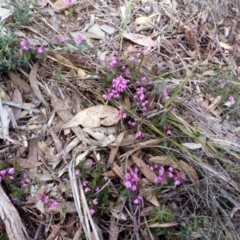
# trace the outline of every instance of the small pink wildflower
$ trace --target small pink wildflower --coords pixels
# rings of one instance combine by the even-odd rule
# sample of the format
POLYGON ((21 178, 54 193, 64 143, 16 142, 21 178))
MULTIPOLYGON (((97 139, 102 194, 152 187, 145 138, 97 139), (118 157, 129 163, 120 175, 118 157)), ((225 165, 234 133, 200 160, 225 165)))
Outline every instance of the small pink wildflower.
POLYGON ((44 200, 44 204, 47 204, 49 201, 49 196, 45 196, 44 200))
POLYGON ((116 66, 117 62, 116 56, 115 58, 114 56, 111 58, 110 65, 112 67, 116 66))
POLYGON ((58 202, 57 201, 53 201, 53 202, 49 204, 49 208, 51 209, 55 208, 58 204, 58 202))
POLYGON ((73 5, 76 1, 77 0, 66 0, 64 4, 65 6, 69 6, 73 5))
POLYGON ((28 44, 28 40, 25 39, 21 40, 20 45, 20 47, 21 49, 26 51, 29 50, 28 44))
POLYGON ((90 188, 86 187, 84 191, 86 193, 91 191, 90 188))
POLYGON ((12 174, 10 175, 14 174, 15 170, 14 168, 9 168, 8 170, 8 174, 12 174))
POLYGON ((11 174, 9 177, 10 180, 14 180, 14 178, 11 174))
POLYGON ((75 170, 75 176, 79 176, 80 175, 80 171, 79 170, 75 170))
POLYGON ((81 43, 83 39, 83 37, 80 33, 76 39, 76 43, 78 44, 82 44, 81 43))
POLYGON ((140 195, 134 200, 134 202, 133 203, 137 205, 141 202, 142 198, 140 195))
POLYGON ((6 175, 7 171, 8 170, 4 169, 0 171, 0 175, 3 177, 6 175))
POLYGON ((93 199, 92 202, 93 205, 97 205, 98 204, 98 200, 97 199, 93 199))
POLYGON ((233 105, 235 102, 235 100, 233 96, 229 96, 228 101, 232 103, 233 105))
POLYGON ((217 81, 219 82, 217 83, 219 83, 221 87, 224 87, 227 83, 225 80, 221 79, 217 81))
POLYGON ((135 126, 136 124, 136 122, 134 121, 129 120, 128 123, 130 126, 135 126))
POLYGON ((98 188, 97 186, 95 189, 95 192, 99 192, 100 190, 99 186, 98 188))
POLYGON ((137 88, 136 94, 134 96, 135 99, 139 100, 140 103, 142 107, 143 111, 146 111, 147 110, 146 106, 148 102, 146 99, 146 95, 145 95, 147 91, 146 88, 142 87, 138 87, 140 88, 137 88))
POLYGON ((63 43, 65 40, 64 36, 62 35, 60 35, 58 39, 59 39, 59 41, 63 43))
POLYGON ((108 94, 104 94, 103 97, 103 98, 107 100, 111 100, 113 98, 118 98, 120 97, 120 93, 124 92, 127 88, 127 86, 128 82, 130 81, 121 76, 118 77, 114 79, 113 78, 112 84, 112 88, 108 89, 108 94))
POLYGON ((118 106, 119 110, 117 114, 117 116, 121 118, 122 119, 128 118, 127 117, 127 115, 124 111, 123 107, 119 106, 119 108, 118 106))
POLYGON ((168 95, 168 90, 165 88, 162 93, 163 97, 167 97, 168 95))
POLYGON ((133 190, 131 191, 136 191, 137 189, 137 185, 140 181, 140 179, 138 175, 138 168, 136 168, 133 170, 132 168, 128 168, 128 172, 125 174, 124 185, 127 188, 133 190))
POLYGON ((45 52, 45 50, 44 46, 40 45, 42 46, 37 47, 37 51, 40 55, 41 54, 45 52))
POLYGON ((132 187, 131 181, 125 180, 124 183, 125 187, 129 189, 132 187))
POLYGON ((166 133, 168 136, 171 136, 172 134, 171 130, 168 129, 166 133))
POLYGON ((87 186, 88 182, 89 181, 83 181, 82 185, 85 187, 87 186))
POLYGON ((144 134, 140 131, 139 131, 135 134, 135 138, 138 139, 145 137, 144 136, 144 134))
POLYGON ((156 177, 154 181, 157 183, 162 183, 163 179, 162 177, 156 177))
POLYGON ((125 70, 125 74, 126 76, 130 76, 131 75, 130 70, 131 69, 127 68, 125 70))
POLYGON ((96 212, 95 211, 94 209, 89 209, 90 214, 92 215, 96 212))

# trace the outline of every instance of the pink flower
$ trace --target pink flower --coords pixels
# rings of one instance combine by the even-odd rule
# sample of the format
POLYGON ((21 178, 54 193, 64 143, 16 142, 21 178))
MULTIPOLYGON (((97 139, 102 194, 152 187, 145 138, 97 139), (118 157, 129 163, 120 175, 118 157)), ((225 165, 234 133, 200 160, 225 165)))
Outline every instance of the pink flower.
POLYGON ((59 36, 59 41, 62 42, 66 41, 65 40, 64 36, 62 35, 59 36))
POLYGON ((86 193, 91 191, 90 188, 86 187, 84 191, 86 193))
POLYGON ((75 176, 79 176, 80 175, 80 171, 79 170, 75 170, 75 176))
POLYGON ((113 98, 118 98, 120 97, 120 93, 124 92, 127 88, 127 83, 128 85, 129 80, 126 79, 121 76, 118 77, 112 80, 112 87, 106 91, 109 93, 103 95, 103 98, 107 100, 111 100, 113 98))
POLYGON ((53 201, 53 202, 49 204, 49 208, 53 209, 54 208, 58 205, 58 202, 57 201, 53 201))
POLYGON ((162 93, 163 97, 167 97, 168 95, 168 90, 166 89, 164 89, 162 93))
POLYGON ((82 44, 81 43, 83 39, 83 37, 80 33, 76 39, 76 43, 78 44, 82 44))
POLYGON ((125 113, 123 108, 121 106, 117 107, 119 108, 119 110, 117 114, 117 116, 121 118, 122 119, 123 119, 127 118, 127 114, 125 113))
POLYGON ((131 181, 126 180, 125 182, 124 180, 124 184, 126 188, 130 189, 132 186, 131 181))
POLYGON ((171 130, 168 129, 166 133, 168 136, 171 136, 172 134, 171 130))
POLYGON ((112 57, 110 62, 110 66, 113 67, 117 64, 117 60, 116 57, 112 57))
POLYGON ((141 202, 142 198, 140 195, 134 200, 134 202, 133 203, 137 205, 141 202))
POLYGON ((64 4, 65 6, 69 6, 73 5, 76 1, 77 0, 66 0, 64 4))
POLYGON ((10 180, 14 180, 14 178, 11 174, 9 177, 10 180))
POLYGON ((8 170, 4 169, 0 171, 0 175, 3 177, 6 175, 7 171, 8 170))
POLYGON ((140 131, 139 131, 135 134, 135 138, 138 139, 145 137, 144 136, 144 134, 140 131))
POLYGON ((97 186, 95 189, 95 192, 99 192, 100 190, 99 186, 98 188, 97 186))
POLYGON ((233 96, 229 96, 228 101, 232 103, 233 105, 235 102, 235 100, 233 96))
POLYGON ((87 186, 88 182, 89 181, 83 181, 82 185, 85 187, 87 186))
POLYGON ((131 189, 132 191, 136 191, 137 187, 136 185, 132 185, 131 189))
POLYGON ((49 196, 45 196, 44 201, 44 202, 46 205, 49 201, 49 196))
POLYGON ((9 168, 8 170, 8 174, 12 174, 10 175, 14 174, 15 170, 14 168, 9 168))
POLYGON ((128 123, 130 126, 135 126, 136 124, 136 122, 134 121, 129 120, 128 123))
POLYGON ((99 200, 96 199, 92 200, 92 204, 95 205, 99 204, 98 203, 98 201, 99 200))
POLYGON ((159 176, 163 176, 164 172, 164 167, 161 167, 159 170, 159 176))
POLYGON ((20 42, 20 48, 23 50, 27 50, 25 51, 29 50, 28 44, 28 40, 24 39, 20 42))
POLYGON ((90 214, 92 215, 96 212, 95 211, 94 209, 89 209, 90 214))
POLYGON ((41 54, 45 52, 45 50, 44 46, 40 45, 42 46, 37 47, 37 51, 40 55, 41 54))

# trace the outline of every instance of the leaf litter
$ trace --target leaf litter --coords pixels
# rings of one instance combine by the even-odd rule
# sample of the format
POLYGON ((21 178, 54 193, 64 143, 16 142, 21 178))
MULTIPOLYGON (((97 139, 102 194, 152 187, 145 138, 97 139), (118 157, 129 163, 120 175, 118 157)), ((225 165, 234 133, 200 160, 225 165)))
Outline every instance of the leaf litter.
POLYGON ((240 218, 239 211, 239 141, 238 118, 231 113, 239 99, 229 98, 237 88, 239 82, 232 80, 234 86, 229 95, 224 96, 221 86, 226 81, 239 78, 238 43, 238 14, 230 3, 220 2, 215 9, 211 8, 212 2, 160 1, 131 1, 131 11, 127 11, 127 5, 91 0, 78 2, 68 5, 63 2, 39 1, 44 15, 32 13, 33 20, 22 35, 32 39, 32 45, 43 44, 52 48, 45 55, 46 59, 34 61, 31 69, 20 69, 5 76, 1 86, 1 96, 0 113, 1 120, 0 137, 4 145, 0 148, 1 158, 13 166, 19 165, 22 169, 19 185, 26 184, 26 179, 31 179, 30 195, 23 189, 22 209, 19 213, 24 224, 30 219, 32 229, 26 233, 37 239, 83 239, 130 239, 143 239, 160 239, 159 230, 165 238, 174 239, 188 231, 187 226, 194 220, 197 224, 195 232, 191 231, 189 237, 199 236, 209 240, 220 235, 223 239, 239 239, 238 223, 240 218), (102 97, 110 85, 107 59, 111 59, 110 54, 120 49, 119 40, 123 37, 123 61, 132 61, 131 56, 141 48, 149 54, 140 61, 138 71, 151 81, 152 89, 148 88, 147 101, 152 101, 147 112, 143 112, 133 93, 134 86, 132 81, 123 98, 108 102, 102 97), (187 180, 179 185, 157 185, 156 181, 171 175, 172 168, 178 174, 185 173, 187 180), (134 191, 129 189, 127 173, 139 180, 134 191), (172 214, 172 218, 161 219, 162 215, 155 216, 163 206, 168 207, 163 214, 172 214), (69 33, 66 43, 70 50, 63 49, 63 43, 59 42, 59 35, 64 36, 69 33), (93 208, 99 195, 107 204, 93 208), (84 40, 82 46, 76 46, 76 39, 80 34, 84 40), (97 192, 91 191, 94 181, 100 184, 97 192), (138 129, 145 134, 142 138, 135 138, 138 129), (127 113, 128 118, 124 119, 119 106, 127 113), (86 185, 88 183, 92 199, 89 199, 86 185), (220 83, 212 86, 211 78, 220 83), (126 19, 126 30, 120 28, 126 19), (53 31, 50 21, 57 23, 53 31), (39 222, 45 231, 38 231, 39 222), (53 202, 57 202, 57 206, 51 207, 53 202), (39 17, 45 20, 39 24, 39 17), (51 7, 52 13, 46 10, 51 7), (76 52, 82 47, 82 52, 76 52), (50 222, 49 217, 55 217, 50 222))

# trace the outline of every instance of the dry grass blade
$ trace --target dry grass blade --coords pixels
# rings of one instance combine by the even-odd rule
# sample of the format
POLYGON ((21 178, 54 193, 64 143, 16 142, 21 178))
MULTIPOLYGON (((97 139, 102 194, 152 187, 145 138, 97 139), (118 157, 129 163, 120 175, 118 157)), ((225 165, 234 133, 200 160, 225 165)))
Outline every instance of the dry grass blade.
POLYGON ((97 230, 90 213, 88 205, 82 185, 81 180, 76 178, 75 173, 75 171, 76 159, 72 159, 69 166, 69 173, 70 183, 73 194, 74 200, 78 214, 80 222, 83 228, 87 240, 91 240, 94 235, 94 239, 99 240, 100 240, 97 230), (90 228, 91 225, 91 230, 90 228), (93 235, 92 234, 93 231, 93 235))

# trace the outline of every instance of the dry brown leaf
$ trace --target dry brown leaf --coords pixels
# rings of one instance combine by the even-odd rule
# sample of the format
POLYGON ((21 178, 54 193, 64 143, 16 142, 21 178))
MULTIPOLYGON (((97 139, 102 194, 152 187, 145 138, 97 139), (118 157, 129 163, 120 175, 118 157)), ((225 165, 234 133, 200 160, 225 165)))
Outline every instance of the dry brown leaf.
POLYGON ((113 162, 112 170, 123 180, 124 180, 124 173, 121 167, 119 167, 119 165, 115 162, 113 162))
POLYGON ((79 68, 78 67, 77 74, 79 78, 83 78, 87 76, 86 75, 85 71, 79 68))
MULTIPOLYGON (((114 161, 118 151, 119 147, 118 146, 116 147, 112 147, 109 155, 108 162, 109 166, 110 164, 111 166, 114 161)), ((115 144, 119 143, 119 145, 122 141, 124 137, 125 133, 123 132, 119 134, 117 138, 114 142, 115 144)))
POLYGON ((136 154, 132 155, 131 157, 136 165, 143 174, 150 182, 154 183, 156 178, 157 178, 156 174, 148 168, 148 167, 143 160, 137 157, 136 154))
POLYGON ((32 92, 32 89, 28 83, 27 83, 23 80, 17 75, 13 73, 9 73, 9 75, 8 75, 13 82, 27 92, 32 92))
POLYGON ((52 240, 56 239, 57 235, 58 235, 61 228, 61 223, 58 223, 58 224, 52 227, 52 230, 47 239, 48 240, 52 240))
POLYGON ((104 173, 101 175, 109 178, 114 177, 117 175, 117 174, 112 170, 109 171, 104 173))
POLYGON ((156 41, 154 41, 149 37, 143 35, 131 33, 126 33, 122 35, 125 37, 123 38, 125 38, 129 40, 142 46, 149 47, 155 47, 156 45, 156 41))
MULTIPOLYGON (((73 5, 66 5, 66 0, 58 0, 54 3, 49 4, 58 12, 61 12, 67 9, 73 5)), ((50 2, 50 1, 51 0, 47 1, 50 2)))
POLYGON ((139 24, 140 25, 145 24, 151 22, 151 18, 150 17, 142 16, 144 17, 139 17, 135 19, 135 24, 139 24))
MULTIPOLYGON (((52 105, 53 106, 55 110, 63 121, 66 122, 70 120, 73 116, 70 110, 70 108, 63 104, 61 100, 54 95, 51 95, 51 99, 52 105)), ((80 127, 73 127, 75 128, 71 128, 71 129, 76 135, 79 139, 85 143, 87 143, 91 145, 91 141, 88 139, 86 139, 82 130, 80 127)))
POLYGON ((143 209, 142 210, 140 213, 140 216, 147 216, 151 215, 156 211, 156 207, 154 206, 148 206, 150 207, 146 207, 143 209))
POLYGON ((37 97, 45 106, 46 107, 48 108, 49 106, 48 104, 43 97, 41 93, 38 85, 37 76, 37 71, 39 64, 37 63, 35 64, 34 64, 30 72, 30 77, 29 75, 30 83, 34 93, 37 97))
POLYGON ((57 60, 59 64, 69 67, 74 67, 75 68, 73 64, 72 65, 71 61, 64 57, 58 54, 54 54, 54 56, 57 60))
POLYGON ((144 194, 142 194, 144 197, 145 198, 155 206, 158 206, 156 207, 160 206, 159 202, 156 196, 156 195, 153 194, 153 189, 143 189, 145 190, 141 192, 144 194))
MULTIPOLYGON (((37 165, 38 163, 38 139, 32 139, 31 141, 30 139, 29 147, 28 160, 33 162, 34 165, 37 165)), ((37 173, 37 167, 36 168, 32 168, 28 171, 32 173, 37 173)))
POLYGON ((119 232, 120 229, 119 228, 115 217, 113 216, 111 216, 110 221, 109 237, 109 240, 118 240, 119 232))
POLYGON ((199 177, 198 179, 198 175, 194 168, 187 163, 181 160, 179 161, 180 169, 180 170, 185 172, 188 175, 194 180, 198 181, 199 177))
MULTIPOLYGON (((12 99, 12 101, 16 103, 21 104, 23 103, 22 96, 22 95, 18 88, 17 87, 14 91, 12 99)), ((12 107, 12 112, 16 121, 18 120, 21 114, 21 108, 12 107)))
POLYGON ((63 125, 63 128, 70 128, 75 127, 80 125, 84 127, 89 128, 99 127, 102 125, 106 126, 110 126, 115 124, 119 121, 120 117, 117 115, 118 111, 116 108, 106 105, 98 105, 83 110, 78 113, 69 121, 63 125))
POLYGON ((60 140, 56 134, 52 131, 49 131, 49 132, 53 139, 57 152, 59 153, 63 150, 61 141, 60 140))

